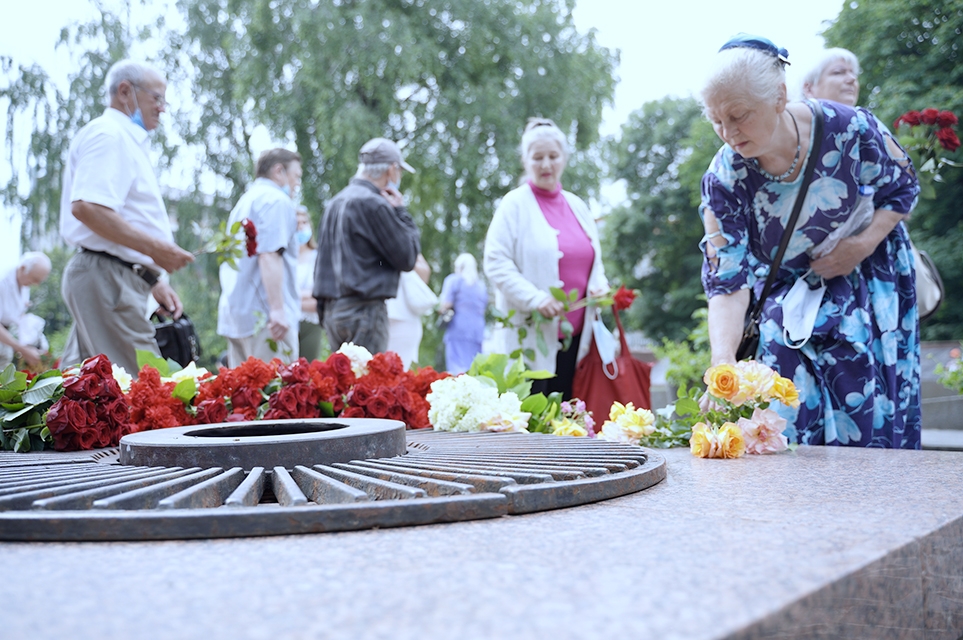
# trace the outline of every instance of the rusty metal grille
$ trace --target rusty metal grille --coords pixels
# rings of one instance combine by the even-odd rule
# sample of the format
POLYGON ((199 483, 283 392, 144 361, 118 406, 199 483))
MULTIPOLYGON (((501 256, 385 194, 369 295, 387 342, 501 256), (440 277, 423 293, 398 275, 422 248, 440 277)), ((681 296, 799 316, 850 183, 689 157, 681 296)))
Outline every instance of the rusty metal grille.
POLYGON ((118 463, 117 449, 91 452, 18 454, 0 453, 0 540, 128 540, 205 538, 310 533, 447 522, 514 515, 585 504, 641 491, 665 478, 665 460, 656 453, 634 446, 587 439, 527 434, 460 434, 408 431, 406 455, 323 465, 308 460, 291 468, 201 468, 124 466, 118 463))

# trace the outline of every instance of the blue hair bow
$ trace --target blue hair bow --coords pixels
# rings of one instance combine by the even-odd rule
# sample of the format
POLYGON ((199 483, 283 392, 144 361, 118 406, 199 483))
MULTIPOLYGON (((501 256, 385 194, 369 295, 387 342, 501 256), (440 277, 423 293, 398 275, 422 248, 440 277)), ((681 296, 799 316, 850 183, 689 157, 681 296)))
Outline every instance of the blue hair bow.
POLYGON ((781 62, 787 65, 790 64, 788 60, 788 53, 787 49, 778 47, 771 41, 763 37, 745 33, 739 33, 728 40, 718 51, 736 48, 749 48, 759 50, 776 58, 781 62))

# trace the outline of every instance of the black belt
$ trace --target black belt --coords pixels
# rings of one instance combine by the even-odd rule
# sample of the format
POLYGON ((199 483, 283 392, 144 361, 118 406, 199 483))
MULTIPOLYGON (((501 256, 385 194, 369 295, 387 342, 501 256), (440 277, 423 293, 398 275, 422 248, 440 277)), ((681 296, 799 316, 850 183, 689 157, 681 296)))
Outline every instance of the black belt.
POLYGON ((130 269, 147 283, 151 288, 159 281, 159 274, 140 264, 136 264, 128 262, 112 254, 106 252, 91 250, 81 246, 81 251, 87 253, 105 257, 122 265, 130 269))

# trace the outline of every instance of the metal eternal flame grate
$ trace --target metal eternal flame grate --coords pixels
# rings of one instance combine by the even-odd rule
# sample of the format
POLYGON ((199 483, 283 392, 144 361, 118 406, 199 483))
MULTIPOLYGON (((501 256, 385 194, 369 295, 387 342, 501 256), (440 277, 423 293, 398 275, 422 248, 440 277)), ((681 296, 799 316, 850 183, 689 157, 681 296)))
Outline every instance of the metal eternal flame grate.
POLYGON ((665 478, 665 460, 657 453, 634 446, 589 439, 528 434, 459 434, 406 430, 398 421, 321 419, 216 425, 155 431, 125 436, 119 449, 69 453, 45 452, 30 454, 0 453, 0 540, 43 541, 184 539, 310 533, 425 524, 498 517, 581 505, 644 490, 665 478))

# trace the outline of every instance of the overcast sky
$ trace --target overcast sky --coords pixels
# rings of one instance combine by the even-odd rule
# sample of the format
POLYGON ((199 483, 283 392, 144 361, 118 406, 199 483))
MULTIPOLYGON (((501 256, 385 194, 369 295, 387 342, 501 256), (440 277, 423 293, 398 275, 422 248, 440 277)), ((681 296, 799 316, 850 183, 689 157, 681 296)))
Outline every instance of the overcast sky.
MULTIPOLYGON (((707 60, 729 36, 741 31, 763 35, 789 50, 792 65, 789 70, 790 93, 797 81, 797 74, 806 68, 824 46, 820 32, 837 16, 843 5, 842 0, 809 0, 803 3, 775 3, 770 0, 687 0, 683 2, 664 2, 653 0, 579 0, 574 15, 577 28, 583 32, 595 28, 598 41, 604 46, 620 50, 621 56, 614 107, 606 109, 602 130, 603 135, 616 135, 630 113, 649 101, 670 95, 678 97, 696 94, 707 60)), ((15 64, 36 62, 65 83, 71 60, 65 50, 55 52, 54 47, 61 29, 68 24, 94 17, 97 13, 86 0, 35 0, 31 2, 7 3, 0 26, 0 55, 13 56, 15 64)), ((608 189, 603 194, 604 206, 620 198, 618 189, 608 189)), ((174 4, 169 1, 148 3, 150 15, 174 4)), ((12 235, 0 227, 0 243, 12 235)), ((0 183, 8 179, 5 167, 0 167, 0 183)), ((0 244, 0 257, 9 253, 6 245, 0 244)), ((5 225, 7 216, 0 214, 0 226, 5 225)), ((181 20, 175 13, 171 18, 176 24, 181 20)), ((0 106, 0 117, 5 121, 5 112, 0 106)), ((103 0, 107 7, 113 4, 111 0, 103 0)))

